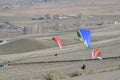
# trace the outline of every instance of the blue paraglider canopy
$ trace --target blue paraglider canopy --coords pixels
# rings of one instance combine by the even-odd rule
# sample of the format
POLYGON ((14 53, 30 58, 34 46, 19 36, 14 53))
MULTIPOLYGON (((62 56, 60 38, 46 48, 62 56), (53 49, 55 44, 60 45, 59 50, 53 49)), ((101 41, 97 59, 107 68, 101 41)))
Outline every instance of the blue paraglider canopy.
POLYGON ((90 48, 91 46, 91 34, 90 30, 83 29, 79 29, 77 32, 78 38, 81 40, 79 41, 83 41, 87 48, 90 48))

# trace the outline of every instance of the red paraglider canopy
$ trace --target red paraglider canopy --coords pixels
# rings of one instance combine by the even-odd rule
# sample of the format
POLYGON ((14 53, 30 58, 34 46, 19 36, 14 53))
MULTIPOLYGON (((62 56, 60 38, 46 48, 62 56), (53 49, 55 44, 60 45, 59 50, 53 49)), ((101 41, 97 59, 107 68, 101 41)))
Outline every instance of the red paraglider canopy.
POLYGON ((92 58, 95 59, 102 59, 101 52, 100 50, 92 50, 92 58))
POLYGON ((58 37, 53 37, 52 40, 54 40, 56 42, 60 49, 62 48, 62 42, 60 38, 58 37))

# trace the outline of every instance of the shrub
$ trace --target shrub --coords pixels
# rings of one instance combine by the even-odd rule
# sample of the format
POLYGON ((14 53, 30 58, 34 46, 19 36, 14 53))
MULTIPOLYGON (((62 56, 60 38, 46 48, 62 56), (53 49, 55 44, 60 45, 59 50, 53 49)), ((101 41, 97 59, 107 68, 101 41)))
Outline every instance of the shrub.
POLYGON ((79 69, 78 71, 76 71, 70 74, 70 77, 74 77, 82 75, 82 73, 79 69))
POLYGON ((64 77, 62 73, 57 71, 51 71, 49 72, 44 75, 43 74, 43 79, 46 80, 59 80, 64 78, 64 77))

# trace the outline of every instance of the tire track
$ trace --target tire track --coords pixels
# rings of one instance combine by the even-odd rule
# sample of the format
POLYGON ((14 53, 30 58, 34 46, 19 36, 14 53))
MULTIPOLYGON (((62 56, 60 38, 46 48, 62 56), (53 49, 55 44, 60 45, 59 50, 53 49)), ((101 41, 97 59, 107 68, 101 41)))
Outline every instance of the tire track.
MULTIPOLYGON (((84 59, 80 59, 78 60, 67 60, 53 61, 44 61, 38 62, 34 62, 20 63, 15 63, 11 64, 13 63, 6 65, 8 66, 12 66, 23 65, 36 64, 41 64, 54 63, 61 63, 66 62, 64 63, 69 62, 73 62, 86 61, 95 61, 99 59, 86 59, 82 60, 84 59)), ((120 59, 120 56, 115 56, 117 57, 107 57, 102 59, 102 60, 115 59, 120 59)))

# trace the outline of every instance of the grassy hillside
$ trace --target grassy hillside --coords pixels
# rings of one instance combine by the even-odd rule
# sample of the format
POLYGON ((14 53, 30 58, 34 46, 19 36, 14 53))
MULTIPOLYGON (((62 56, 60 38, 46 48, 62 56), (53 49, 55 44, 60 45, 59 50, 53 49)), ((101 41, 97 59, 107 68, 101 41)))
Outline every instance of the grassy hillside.
POLYGON ((17 40, 7 43, 3 45, 0 45, 0 54, 8 54, 19 53, 28 52, 36 50, 45 49, 55 47, 55 43, 51 40, 41 40, 27 39, 21 39, 17 40))

